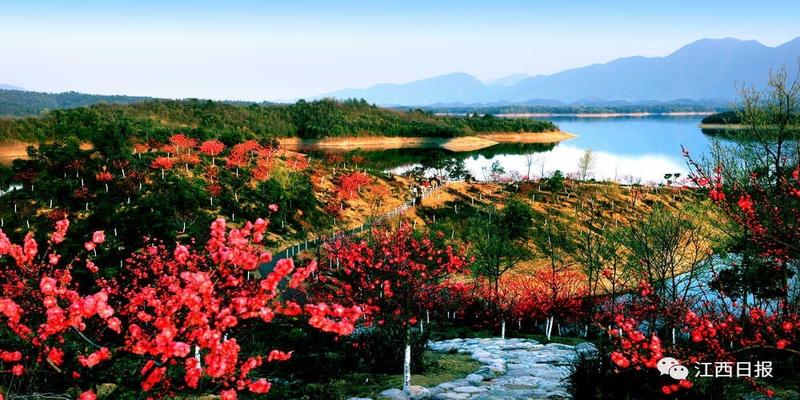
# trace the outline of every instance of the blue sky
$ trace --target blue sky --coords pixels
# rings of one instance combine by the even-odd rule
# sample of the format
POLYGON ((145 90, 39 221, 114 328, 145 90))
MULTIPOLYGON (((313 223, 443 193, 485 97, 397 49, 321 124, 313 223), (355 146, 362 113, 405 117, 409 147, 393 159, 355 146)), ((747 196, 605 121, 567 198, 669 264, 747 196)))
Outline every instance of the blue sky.
POLYGON ((152 1, 71 1, 1 0, 0 5, 0 82, 40 91, 73 90, 92 93, 258 100, 297 98, 350 87, 364 87, 383 82, 404 82, 452 72, 466 72, 486 80, 516 73, 544 74, 632 55, 663 56, 700 37, 754 39, 773 47, 800 35, 800 3, 796 1, 534 1, 309 1, 152 1))

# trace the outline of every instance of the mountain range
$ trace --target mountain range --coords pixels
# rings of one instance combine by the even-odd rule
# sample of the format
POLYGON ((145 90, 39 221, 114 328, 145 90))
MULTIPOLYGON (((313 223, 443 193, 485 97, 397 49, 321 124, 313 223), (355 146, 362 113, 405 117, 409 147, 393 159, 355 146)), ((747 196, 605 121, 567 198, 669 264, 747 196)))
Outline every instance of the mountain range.
POLYGON ((737 85, 765 87, 769 72, 785 66, 793 73, 800 58, 800 37, 778 46, 770 47, 753 40, 746 41, 732 38, 697 40, 664 57, 649 57, 639 56, 620 58, 607 63, 571 69, 550 75, 531 76, 524 74, 517 74, 486 82, 466 73, 458 72, 401 84, 378 84, 365 89, 346 89, 317 96, 341 99, 360 98, 381 105, 427 106, 441 104, 517 104, 559 102, 600 102, 619 101, 632 102, 688 100, 714 102, 731 101, 737 98, 737 85))

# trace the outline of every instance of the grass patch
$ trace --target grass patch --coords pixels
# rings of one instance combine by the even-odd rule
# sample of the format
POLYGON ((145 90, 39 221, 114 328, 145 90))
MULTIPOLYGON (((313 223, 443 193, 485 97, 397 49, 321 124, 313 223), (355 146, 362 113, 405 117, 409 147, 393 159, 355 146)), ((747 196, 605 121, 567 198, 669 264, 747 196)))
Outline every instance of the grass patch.
MULTIPOLYGON (((462 378, 478 369, 481 365, 465 354, 456 354, 433 352, 427 351, 424 356, 426 366, 426 373, 419 375, 412 375, 411 384, 427 387, 435 386, 442 383, 462 378)), ((402 387, 402 374, 349 373, 330 381, 328 385, 330 393, 339 393, 341 398, 354 397, 367 397, 376 398, 379 393, 387 389, 402 387)))

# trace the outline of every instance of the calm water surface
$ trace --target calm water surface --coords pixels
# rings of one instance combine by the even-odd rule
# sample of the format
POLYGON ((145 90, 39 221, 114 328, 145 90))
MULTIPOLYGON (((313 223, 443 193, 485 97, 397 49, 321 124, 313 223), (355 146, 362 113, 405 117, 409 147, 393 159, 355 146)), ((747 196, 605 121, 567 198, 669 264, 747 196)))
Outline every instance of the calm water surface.
MULTIPOLYGON (((559 143, 552 148, 534 153, 535 162, 530 175, 539 176, 543 170, 546 176, 558 169, 566 174, 577 173, 579 159, 587 149, 592 149, 596 156, 593 178, 625 181, 660 182, 666 173, 679 172, 685 174, 689 171, 681 151, 681 146, 686 147, 693 156, 706 155, 709 151, 712 139, 701 132, 698 126, 702 117, 697 116, 683 117, 650 116, 645 117, 593 118, 580 118, 570 117, 550 118, 564 131, 578 135, 578 137, 559 143)), ((507 152, 488 156, 472 155, 464 159, 468 169, 479 179, 483 178, 487 169, 497 160, 507 172, 516 171, 523 176, 527 175, 527 152, 507 152)))

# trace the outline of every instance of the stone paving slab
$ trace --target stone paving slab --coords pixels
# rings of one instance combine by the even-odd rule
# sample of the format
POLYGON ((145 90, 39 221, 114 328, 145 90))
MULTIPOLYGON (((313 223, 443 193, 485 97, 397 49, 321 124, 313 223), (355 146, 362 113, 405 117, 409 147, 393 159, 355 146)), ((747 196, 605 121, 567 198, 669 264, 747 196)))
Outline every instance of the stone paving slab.
POLYGON ((462 379, 444 383, 431 388, 414 387, 410 395, 396 389, 390 389, 383 392, 378 396, 378 400, 404 400, 421 399, 444 400, 482 400, 567 399, 571 398, 567 389, 567 378, 569 374, 569 366, 579 353, 597 351, 591 343, 582 343, 575 346, 553 343, 544 345, 535 340, 529 339, 471 338, 473 339, 454 339, 429 343, 428 347, 433 351, 446 352, 454 351, 468 355, 483 365, 473 373, 462 379))

